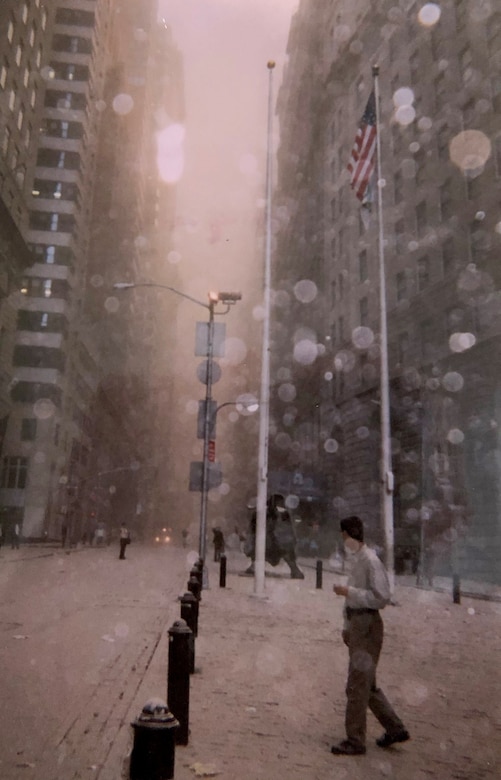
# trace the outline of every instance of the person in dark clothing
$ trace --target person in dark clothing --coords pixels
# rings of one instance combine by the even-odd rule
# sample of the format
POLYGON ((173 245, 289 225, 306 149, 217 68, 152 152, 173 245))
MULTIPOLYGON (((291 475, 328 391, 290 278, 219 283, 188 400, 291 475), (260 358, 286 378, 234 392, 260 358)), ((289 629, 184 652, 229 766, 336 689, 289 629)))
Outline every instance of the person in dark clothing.
POLYGON ((221 555, 225 553, 225 544, 224 537, 223 533, 219 527, 212 528, 213 535, 214 553, 214 561, 219 562, 221 558, 221 555))
POLYGON ((120 535, 119 539, 120 547, 119 559, 124 561, 125 557, 125 550, 127 546, 130 542, 130 534, 124 522, 123 524, 122 522, 120 530, 120 535))
MULTIPOLYGON (((266 516, 266 536, 265 559, 271 566, 276 566, 282 558, 286 562, 290 569, 292 579, 304 579, 304 575, 297 565, 296 558, 296 537, 292 519, 285 506, 284 497, 280 494, 274 494, 268 498, 266 516)), ((253 512, 244 549, 244 553, 251 558, 252 562, 244 574, 254 574, 254 569, 257 514, 253 512)))
POLYGON ((345 719, 346 739, 332 746, 331 751, 334 755, 360 755, 366 752, 366 717, 368 707, 385 729, 385 733, 375 741, 378 747, 387 748, 396 743, 401 743, 411 739, 408 732, 381 689, 376 685, 376 670, 383 642, 383 625, 380 612, 390 601, 391 594, 387 572, 376 552, 365 545, 363 523, 359 517, 351 516, 341 521, 341 528, 344 544, 348 557, 349 572, 347 585, 333 585, 336 595, 345 596, 343 639, 349 650, 349 669, 346 689, 347 701, 345 719))

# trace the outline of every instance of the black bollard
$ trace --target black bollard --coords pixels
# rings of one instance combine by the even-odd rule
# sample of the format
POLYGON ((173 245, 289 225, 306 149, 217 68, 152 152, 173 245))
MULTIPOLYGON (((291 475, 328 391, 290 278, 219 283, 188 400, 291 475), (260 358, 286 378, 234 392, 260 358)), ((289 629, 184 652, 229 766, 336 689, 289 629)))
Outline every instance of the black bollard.
POLYGON ((452 579, 453 583, 453 604, 461 604, 461 594, 460 577, 458 574, 454 574, 452 579))
POLYGON ((170 709, 179 722, 179 728, 176 733, 176 744, 188 745, 189 725, 190 664, 190 636, 192 632, 184 620, 177 620, 168 631, 169 639, 168 666, 167 693, 167 700, 170 709))
POLYGON ((188 591, 189 591, 196 597, 197 601, 201 601, 201 586, 198 578, 194 576, 190 576, 187 586, 188 591))
POLYGON ((200 596, 199 600, 201 600, 201 593, 203 589, 203 564, 202 568, 197 562, 192 568, 190 572, 190 578, 194 577, 198 580, 200 587, 200 596))
POLYGON ((130 780, 171 780, 174 776, 175 750, 175 732, 179 727, 179 723, 169 710, 166 704, 159 699, 151 699, 144 705, 141 715, 131 724, 134 730, 134 741, 130 761, 130 780))
POLYGON ((182 620, 184 620, 192 632, 189 643, 190 655, 190 674, 195 673, 195 638, 197 634, 198 610, 198 602, 194 595, 190 592, 186 592, 180 599, 181 608, 180 611, 180 616, 182 620))
POLYGON ((194 565, 192 569, 196 569, 197 575, 200 581, 201 587, 203 586, 203 576, 204 562, 200 557, 194 565))
POLYGON ((226 587, 226 578, 227 560, 226 555, 222 552, 220 559, 220 572, 219 585, 222 589, 226 587))
POLYGON ((317 560, 316 563, 316 589, 322 589, 323 567, 323 565, 322 560, 317 560))

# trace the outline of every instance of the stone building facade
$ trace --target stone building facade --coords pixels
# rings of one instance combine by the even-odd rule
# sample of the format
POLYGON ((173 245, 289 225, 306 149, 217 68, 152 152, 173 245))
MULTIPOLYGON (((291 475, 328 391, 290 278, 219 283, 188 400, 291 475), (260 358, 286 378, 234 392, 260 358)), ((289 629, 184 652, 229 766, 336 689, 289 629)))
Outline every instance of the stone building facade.
MULTIPOLYGON (((122 0, 75 0, 8 2, 1 5, 3 67, 0 83, 0 100, 7 105, 2 128, 2 163, 11 173, 2 177, 2 197, 31 252, 31 263, 11 301, 17 320, 12 359, 11 408, 4 438, 0 502, 6 523, 20 522, 25 538, 58 538, 64 525, 72 542, 91 537, 98 520, 140 522, 141 479, 154 457, 144 421, 151 419, 146 379, 153 355, 141 345, 138 335, 144 316, 134 321, 134 310, 113 298, 112 282, 140 275, 143 241, 153 241, 160 208, 172 224, 173 201, 160 193, 155 162, 155 87, 157 59, 167 47, 174 66, 173 81, 181 76, 179 56, 168 32, 159 32, 154 1, 142 3, 140 15, 122 0), (139 397, 143 407, 143 420, 130 406, 139 397), (133 355, 142 360, 132 371, 133 355)), ((156 316, 150 324, 154 341, 159 328, 156 316)))
POLYGON ((499 195, 501 184, 501 14, 493 4, 450 2, 424 5, 410 0, 374 4, 338 2, 313 3, 303 0, 292 22, 289 40, 289 61, 279 96, 280 144, 276 195, 275 340, 277 397, 273 408, 276 430, 288 436, 289 447, 274 449, 272 457, 300 471, 311 469, 325 484, 324 522, 334 522, 348 511, 362 514, 376 543, 381 543, 379 455, 380 451, 379 394, 379 228, 374 179, 372 198, 363 208, 350 189, 347 167, 357 128, 373 86, 372 65, 379 64, 381 179, 388 334, 396 544, 401 556, 424 560, 425 548, 448 568, 452 552, 462 556, 463 570, 488 578, 496 576, 501 540, 499 505, 499 382, 500 282, 497 258, 500 250, 499 195), (289 383, 296 397, 283 403, 279 395, 289 383), (305 449, 300 433, 309 430, 314 443, 305 449))

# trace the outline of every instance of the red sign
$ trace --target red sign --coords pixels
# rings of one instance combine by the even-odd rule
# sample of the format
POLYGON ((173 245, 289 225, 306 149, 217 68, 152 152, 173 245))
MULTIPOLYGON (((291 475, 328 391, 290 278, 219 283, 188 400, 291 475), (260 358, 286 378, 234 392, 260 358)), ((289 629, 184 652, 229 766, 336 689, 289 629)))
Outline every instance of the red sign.
POLYGON ((216 462, 215 461, 215 456, 216 444, 214 440, 209 440, 208 445, 208 461, 212 463, 216 462))

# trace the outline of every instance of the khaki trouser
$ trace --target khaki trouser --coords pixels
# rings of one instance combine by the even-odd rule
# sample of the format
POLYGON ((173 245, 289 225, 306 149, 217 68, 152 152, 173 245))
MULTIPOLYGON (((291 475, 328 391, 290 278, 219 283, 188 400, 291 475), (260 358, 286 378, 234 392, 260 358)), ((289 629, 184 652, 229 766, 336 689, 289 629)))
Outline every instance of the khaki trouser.
POLYGON ((403 723, 398 717, 382 691, 376 685, 376 670, 383 642, 383 622, 378 612, 354 614, 350 618, 346 640, 349 650, 349 664, 348 679, 346 688, 347 702, 345 722, 346 733, 349 741, 358 746, 365 746, 367 706, 387 732, 394 734, 404 728, 403 723))

